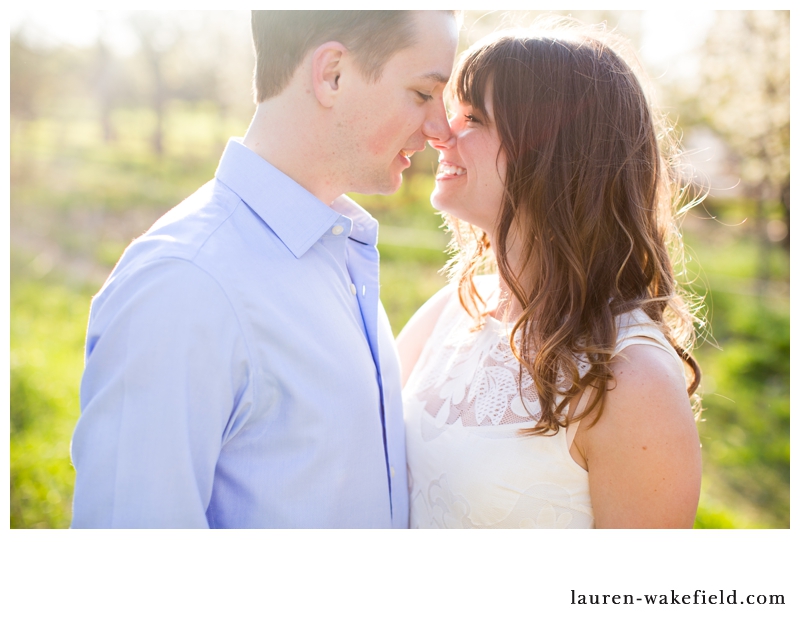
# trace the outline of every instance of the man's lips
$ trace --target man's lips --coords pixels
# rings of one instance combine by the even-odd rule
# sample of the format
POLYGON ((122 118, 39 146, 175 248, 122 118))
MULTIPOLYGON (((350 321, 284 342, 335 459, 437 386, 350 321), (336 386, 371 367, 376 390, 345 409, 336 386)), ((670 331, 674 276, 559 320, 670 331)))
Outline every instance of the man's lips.
POLYGON ((399 151, 397 156, 404 164, 406 168, 411 165, 410 159, 412 155, 421 149, 406 148, 399 151))
POLYGON ((405 150, 402 150, 397 154, 396 159, 399 159, 402 164, 402 168, 407 168, 411 166, 410 155, 414 152, 410 152, 405 150))

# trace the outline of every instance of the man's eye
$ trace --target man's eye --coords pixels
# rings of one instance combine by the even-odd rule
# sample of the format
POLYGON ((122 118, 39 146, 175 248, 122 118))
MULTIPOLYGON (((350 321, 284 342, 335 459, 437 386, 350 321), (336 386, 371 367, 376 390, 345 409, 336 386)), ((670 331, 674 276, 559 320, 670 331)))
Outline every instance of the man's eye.
POLYGON ((419 91, 415 91, 422 101, 425 102, 429 101, 433 99, 433 96, 431 95, 426 94, 419 91))

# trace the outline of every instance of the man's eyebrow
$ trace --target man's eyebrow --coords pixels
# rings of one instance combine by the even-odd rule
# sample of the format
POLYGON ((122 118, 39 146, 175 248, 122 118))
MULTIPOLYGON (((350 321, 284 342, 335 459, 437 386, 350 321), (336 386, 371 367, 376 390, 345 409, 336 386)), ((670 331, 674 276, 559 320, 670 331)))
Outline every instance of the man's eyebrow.
POLYGON ((431 72, 418 76, 420 80, 437 82, 442 84, 447 83, 449 79, 449 75, 445 75, 441 73, 437 72, 431 72))

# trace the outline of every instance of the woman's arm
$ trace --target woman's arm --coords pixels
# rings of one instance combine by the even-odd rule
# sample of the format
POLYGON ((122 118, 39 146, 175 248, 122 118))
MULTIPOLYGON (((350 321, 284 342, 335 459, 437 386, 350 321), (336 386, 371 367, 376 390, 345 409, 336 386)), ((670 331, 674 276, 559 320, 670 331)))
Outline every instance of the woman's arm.
POLYGON ((424 346, 431 334, 447 302, 455 292, 455 287, 448 285, 435 294, 421 306, 419 310, 411 317, 398 336, 396 341, 401 367, 402 385, 405 385, 418 360, 424 346))
POLYGON ((667 352, 647 345, 632 345, 611 362, 615 380, 609 385, 604 413, 594 426, 590 425, 593 415, 582 422, 576 434, 575 445, 587 463, 596 528, 692 528, 699 498, 701 474, 700 444, 681 369, 667 352))

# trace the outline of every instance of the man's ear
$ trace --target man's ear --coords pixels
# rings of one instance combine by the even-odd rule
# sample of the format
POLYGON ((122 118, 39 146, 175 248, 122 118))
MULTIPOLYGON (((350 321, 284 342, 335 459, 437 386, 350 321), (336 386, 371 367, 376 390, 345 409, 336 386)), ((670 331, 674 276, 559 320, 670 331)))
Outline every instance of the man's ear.
POLYGON ((339 79, 342 68, 342 60, 348 49, 339 42, 331 41, 320 45, 312 54, 312 81, 315 94, 320 104, 325 107, 331 107, 339 90, 339 79))

